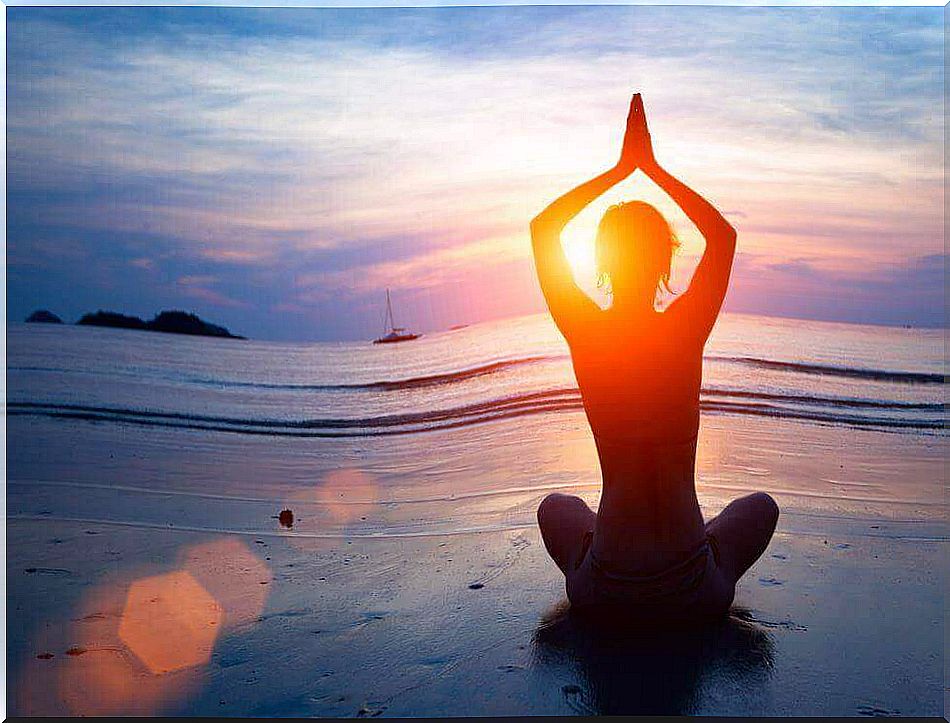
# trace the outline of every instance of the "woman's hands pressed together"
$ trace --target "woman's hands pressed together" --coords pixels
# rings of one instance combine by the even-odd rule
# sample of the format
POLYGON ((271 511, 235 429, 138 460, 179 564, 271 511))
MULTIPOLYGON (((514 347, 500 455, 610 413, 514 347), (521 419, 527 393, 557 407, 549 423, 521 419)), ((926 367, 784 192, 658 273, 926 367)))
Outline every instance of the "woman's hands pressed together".
POLYGON ((630 175, 638 168, 646 171, 653 168, 656 164, 653 151, 651 138, 648 129, 641 94, 636 92, 631 101, 621 153, 617 168, 630 175))

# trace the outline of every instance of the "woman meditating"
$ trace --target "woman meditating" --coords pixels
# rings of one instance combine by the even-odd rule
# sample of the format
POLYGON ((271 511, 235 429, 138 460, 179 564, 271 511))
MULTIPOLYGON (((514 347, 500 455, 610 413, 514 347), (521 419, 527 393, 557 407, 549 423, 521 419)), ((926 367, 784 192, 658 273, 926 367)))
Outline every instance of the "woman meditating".
POLYGON ((552 317, 569 345, 575 374, 598 451, 604 491, 596 514, 578 497, 551 493, 540 505, 537 517, 546 549, 565 575, 567 594, 573 609, 619 609, 643 619, 667 617, 696 620, 724 615, 731 605, 737 581, 766 549, 780 514, 773 498, 761 492, 734 501, 705 525, 693 486, 704 346, 718 315, 727 288, 736 244, 736 232, 712 205, 660 167, 654 157, 640 94, 631 103, 620 159, 614 167, 556 200, 530 223, 538 278, 552 317), (596 265, 609 285, 611 305, 604 311, 576 286, 559 238, 562 230, 583 208, 639 168, 675 201, 705 237, 706 249, 688 288, 661 313, 655 307, 658 291, 668 284, 676 240, 665 218, 651 205, 636 201, 611 206, 601 220, 596 240, 596 265))

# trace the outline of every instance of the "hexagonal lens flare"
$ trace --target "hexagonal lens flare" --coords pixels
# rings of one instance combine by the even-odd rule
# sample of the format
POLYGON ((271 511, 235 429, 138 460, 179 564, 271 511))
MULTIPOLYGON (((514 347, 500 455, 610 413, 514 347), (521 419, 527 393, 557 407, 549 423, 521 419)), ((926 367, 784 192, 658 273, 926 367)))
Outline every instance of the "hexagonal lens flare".
POLYGON ((189 572, 178 571, 162 575, 137 580, 130 586, 119 628, 119 637, 129 649, 152 673, 161 674, 204 664, 209 660, 224 617, 224 612, 218 601, 201 586, 189 572))

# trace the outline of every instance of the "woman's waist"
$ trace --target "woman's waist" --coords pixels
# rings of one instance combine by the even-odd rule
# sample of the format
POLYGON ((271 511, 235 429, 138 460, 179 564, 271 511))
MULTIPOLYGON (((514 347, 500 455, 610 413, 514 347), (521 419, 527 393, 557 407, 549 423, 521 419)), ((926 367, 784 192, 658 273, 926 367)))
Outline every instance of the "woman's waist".
POLYGON ((665 437, 671 434, 686 433, 697 426, 699 421, 699 390, 663 390, 659 392, 619 391, 599 389, 592 390, 581 388, 581 397, 591 426, 602 428, 605 432, 612 430, 619 434, 647 437, 657 436, 665 437))
POLYGON ((670 563, 698 545, 705 537, 705 527, 690 466, 684 463, 682 472, 670 472, 663 474, 648 474, 631 468, 614 474, 605 470, 603 488, 598 508, 594 535, 596 552, 601 558, 619 569, 655 569, 670 563))
POLYGON ((697 440, 696 429, 673 437, 659 438, 648 436, 619 435, 614 431, 606 433, 593 429, 593 433, 605 486, 617 482, 623 484, 630 481, 640 484, 653 480, 669 485, 682 482, 693 485, 697 440))
POLYGON ((662 429, 651 429, 634 427, 626 429, 606 428, 592 425, 592 433, 598 448, 614 453, 621 453, 627 456, 641 456, 653 458, 659 455, 664 456, 678 452, 687 452, 695 447, 698 435, 698 424, 685 427, 662 429))
POLYGON ((699 428, 699 408, 684 408, 676 411, 664 410, 662 414, 648 414, 643 412, 598 408, 593 409, 588 406, 586 410, 589 423, 598 446, 604 446, 613 449, 626 449, 676 447, 695 443, 699 428))
POLYGON ((601 498, 593 531, 593 548, 600 559, 618 570, 649 572, 673 563, 698 546, 706 537, 702 515, 694 490, 676 487, 675 489, 659 490, 605 490, 601 498))

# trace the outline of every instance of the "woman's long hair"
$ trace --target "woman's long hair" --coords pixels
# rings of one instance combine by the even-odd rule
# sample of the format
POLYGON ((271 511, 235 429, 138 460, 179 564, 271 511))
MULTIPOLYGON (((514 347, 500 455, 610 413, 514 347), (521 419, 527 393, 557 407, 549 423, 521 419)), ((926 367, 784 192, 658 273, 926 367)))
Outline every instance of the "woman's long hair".
POLYGON ((599 224, 596 242, 596 254, 598 274, 598 285, 613 295, 627 293, 635 289, 652 290, 653 303, 661 292, 673 293, 670 287, 670 279, 673 252, 679 247, 679 242, 666 219, 654 206, 641 201, 631 201, 617 204, 608 208, 599 224))

